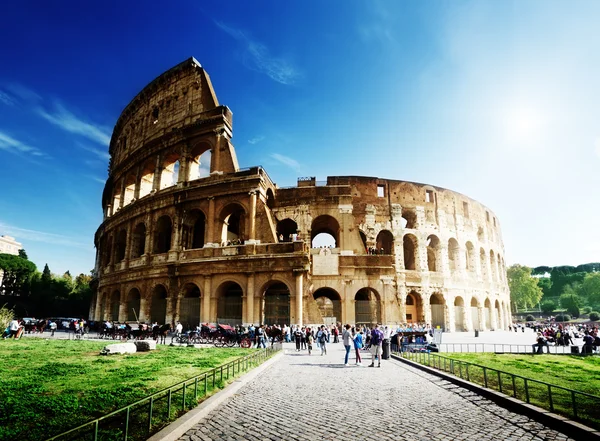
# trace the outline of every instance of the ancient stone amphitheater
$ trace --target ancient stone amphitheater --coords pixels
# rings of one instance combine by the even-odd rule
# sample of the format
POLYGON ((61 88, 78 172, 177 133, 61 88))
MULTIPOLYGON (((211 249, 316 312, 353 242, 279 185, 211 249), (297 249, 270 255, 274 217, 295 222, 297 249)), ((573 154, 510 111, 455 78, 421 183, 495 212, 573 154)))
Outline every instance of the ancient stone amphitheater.
POLYGON ((232 112, 218 102, 207 73, 192 57, 159 76, 142 90, 121 113, 111 138, 109 176, 101 199, 105 217, 95 236, 99 286, 89 314, 94 320, 180 322, 192 327, 201 322, 237 324, 262 323, 273 324, 362 323, 427 323, 446 330, 505 329, 511 321, 502 237, 498 220, 490 209, 459 193, 430 185, 372 177, 334 176, 321 183, 313 178, 299 178, 295 188, 279 188, 262 167, 239 168, 232 142, 232 112))

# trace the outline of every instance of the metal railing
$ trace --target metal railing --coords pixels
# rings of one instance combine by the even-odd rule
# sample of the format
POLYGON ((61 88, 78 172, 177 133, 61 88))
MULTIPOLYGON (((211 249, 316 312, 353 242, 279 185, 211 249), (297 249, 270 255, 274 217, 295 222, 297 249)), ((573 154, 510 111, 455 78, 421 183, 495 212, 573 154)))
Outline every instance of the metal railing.
POLYGON ((153 433, 188 410, 197 406, 200 397, 204 397, 217 388, 223 388, 228 380, 261 364, 281 349, 281 343, 272 346, 223 364, 201 374, 178 383, 84 424, 47 439, 47 441, 60 440, 84 440, 97 441, 106 439, 115 440, 136 440, 146 439, 153 433))
POLYGON ((600 428, 600 396, 594 395, 526 377, 485 366, 452 358, 434 353, 408 351, 397 354, 401 357, 443 371, 488 388, 560 414, 585 423, 595 428, 600 428))
MULTIPOLYGON (((449 353, 481 353, 485 352, 504 353, 529 354, 534 352, 532 344, 475 343, 444 343, 437 345, 440 352, 449 353)), ((582 345, 558 346, 550 345, 543 347, 544 353, 559 354, 572 354, 572 347, 578 347, 579 353, 582 351, 582 345)), ((413 346, 424 346, 419 344, 413 346)), ((406 347, 411 348, 411 344, 406 347)))

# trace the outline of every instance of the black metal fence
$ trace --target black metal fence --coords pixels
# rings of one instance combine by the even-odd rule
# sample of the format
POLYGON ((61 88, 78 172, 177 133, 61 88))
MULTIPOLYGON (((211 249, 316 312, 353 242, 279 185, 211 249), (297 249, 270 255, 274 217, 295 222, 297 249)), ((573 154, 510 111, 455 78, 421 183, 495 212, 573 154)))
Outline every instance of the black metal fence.
MULTIPOLYGON (((523 344, 479 343, 446 343, 437 345, 440 352, 453 353, 481 353, 485 352, 504 353, 513 353, 517 354, 532 353, 538 348, 534 349, 531 344, 523 344)), ((582 345, 560 346, 549 345, 543 347, 543 353, 560 354, 573 354, 573 348, 577 348, 575 353, 582 353, 582 345)))
POLYGON ((408 351, 397 354, 404 358, 451 374, 466 380, 535 405, 566 416, 574 420, 580 421, 595 428, 600 428, 600 396, 597 396, 544 382, 481 365, 454 359, 434 353, 408 351))
POLYGON ((230 379, 261 364, 281 349, 281 343, 233 360, 187 380, 183 381, 89 422, 47 439, 47 441, 57 440, 66 441, 82 440, 86 441, 117 440, 144 440, 181 415, 187 411, 197 406, 201 398, 205 397, 210 394, 213 390, 223 388, 230 379))

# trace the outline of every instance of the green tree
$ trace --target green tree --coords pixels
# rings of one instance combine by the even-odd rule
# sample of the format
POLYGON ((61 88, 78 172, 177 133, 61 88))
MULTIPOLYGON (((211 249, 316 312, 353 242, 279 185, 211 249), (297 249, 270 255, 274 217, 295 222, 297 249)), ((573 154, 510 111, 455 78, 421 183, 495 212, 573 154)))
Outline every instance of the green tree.
POLYGON ((588 273, 584 278, 581 284, 579 292, 582 297, 587 300, 588 303, 592 305, 600 305, 600 271, 595 273, 588 273))
POLYGON ((538 280, 531 276, 531 268, 517 264, 515 264, 508 268, 507 273, 509 287, 512 301, 516 303, 517 306, 528 308, 538 304, 543 294, 542 290, 538 284, 538 280))
POLYGON ((44 268, 43 271, 41 280, 45 283, 50 283, 52 279, 52 274, 47 263, 46 263, 44 268))
POLYGON ((2 282, 0 289, 5 295, 18 296, 25 296, 29 294, 29 286, 31 277, 36 270, 35 264, 24 258, 10 254, 0 254, 0 269, 3 273, 2 282))
POLYGON ((544 298, 552 296, 551 295, 552 282, 550 277, 540 277, 536 280, 538 280, 538 286, 542 289, 543 295, 544 298))
POLYGON ((563 290, 563 294, 560 296, 559 300, 561 307, 566 309, 572 316, 577 317, 580 315, 581 299, 578 294, 579 287, 575 285, 566 285, 563 290))
POLYGON ((18 252, 18 256, 24 259, 29 260, 26 251, 23 249, 19 249, 18 252))
POLYGON ((555 302, 551 300, 547 300, 542 302, 540 306, 542 311, 547 314, 551 313, 555 310, 557 306, 555 302))

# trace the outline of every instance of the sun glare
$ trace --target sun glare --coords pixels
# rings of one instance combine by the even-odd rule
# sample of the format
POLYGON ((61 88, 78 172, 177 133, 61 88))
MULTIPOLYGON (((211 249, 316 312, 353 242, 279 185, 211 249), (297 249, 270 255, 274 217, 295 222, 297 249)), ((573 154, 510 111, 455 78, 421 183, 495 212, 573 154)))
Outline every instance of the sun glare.
POLYGON ((507 134, 511 142, 522 143, 534 143, 540 140, 544 132, 544 118, 542 112, 534 107, 522 106, 508 108, 506 116, 506 128, 507 134))

